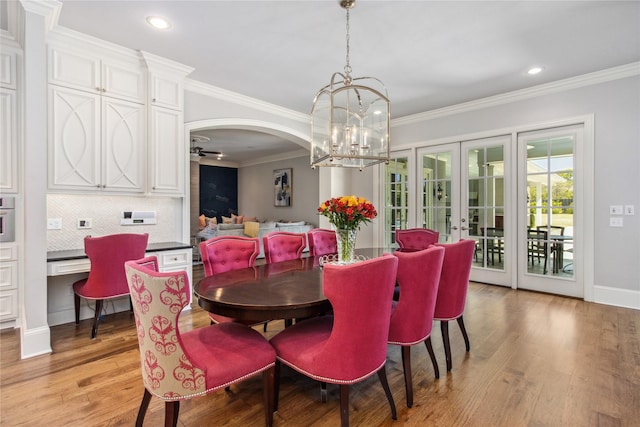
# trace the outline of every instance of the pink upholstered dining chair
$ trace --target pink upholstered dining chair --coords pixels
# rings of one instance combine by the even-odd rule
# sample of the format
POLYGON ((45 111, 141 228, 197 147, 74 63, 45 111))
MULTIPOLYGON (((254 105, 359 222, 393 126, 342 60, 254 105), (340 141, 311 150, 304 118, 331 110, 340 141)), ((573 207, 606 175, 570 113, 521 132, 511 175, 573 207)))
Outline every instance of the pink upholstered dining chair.
POLYGON ((337 243, 335 231, 327 229, 318 228, 314 228, 307 233, 310 256, 320 256, 328 254, 333 254, 337 253, 337 243))
POLYGON ((80 321, 80 298, 95 301, 95 307, 94 320, 90 339, 96 339, 104 300, 121 297, 129 295, 124 266, 125 261, 137 259, 144 257, 148 241, 148 234, 133 234, 123 233, 96 237, 87 236, 84 240, 84 249, 91 263, 91 267, 87 278, 75 282, 72 286, 74 294, 75 322, 77 326, 80 321))
POLYGON ((274 231, 263 236, 263 243, 265 259, 268 264, 281 261, 285 261, 293 259, 297 259, 302 257, 302 252, 306 245, 306 237, 304 233, 297 233, 274 231))
POLYGON ((449 337, 448 322, 455 319, 459 326, 465 342, 466 352, 470 351, 470 345, 463 319, 463 314, 465 306, 471 267, 475 250, 475 240, 461 240, 455 243, 437 245, 445 248, 445 252, 434 315, 434 319, 440 321, 441 329, 445 352, 447 371, 451 371, 452 365, 450 343, 449 337))
POLYGON ((260 333, 246 326, 235 323, 212 325, 181 333, 178 321, 181 310, 188 304, 191 291, 187 274, 183 271, 164 273, 157 272, 157 260, 155 256, 125 263, 127 279, 133 302, 142 368, 142 376, 145 389, 135 425, 141 427, 152 395, 165 401, 165 426, 177 426, 180 401, 197 397, 228 386, 259 373, 263 375, 263 390, 265 425, 272 426, 273 420, 275 351, 260 333))
POLYGON ((333 314, 307 319, 281 331, 270 340, 277 353, 274 408, 278 410, 279 372, 282 363, 311 378, 326 383, 340 384, 341 426, 349 426, 349 386, 377 373, 390 405, 393 419, 397 419, 395 405, 387 381, 385 368, 392 296, 396 278, 398 259, 386 253, 383 257, 346 265, 325 264, 323 268, 323 290, 333 307, 333 314))
MULTIPOLYGON (((259 253, 259 239, 239 236, 217 236, 209 239, 200 243, 199 247, 206 277, 224 272, 251 267, 255 266, 255 261, 259 253)), ((208 313, 212 323, 216 323, 233 322, 238 320, 213 313, 208 313)), ((252 325, 264 322, 252 321, 242 321, 243 324, 252 325)))
POLYGON ((389 344, 401 345, 402 359, 404 371, 407 408, 413 406, 413 395, 411 363, 411 346, 424 342, 434 368, 435 377, 439 379, 439 370, 431 342, 431 334, 436 300, 445 250, 441 247, 430 247, 432 248, 414 252, 393 252, 398 259, 397 283, 400 287, 400 297, 398 302, 394 301, 390 322, 389 337, 389 344))
POLYGON ((413 228, 409 229, 397 229, 395 232, 396 241, 401 249, 416 250, 420 250, 428 248, 431 245, 438 243, 439 237, 439 232, 434 230, 422 228, 413 228))
POLYGON ((200 243, 199 247, 206 276, 237 269, 251 267, 255 265, 255 261, 259 253, 259 239, 239 236, 217 236, 209 239, 200 243))

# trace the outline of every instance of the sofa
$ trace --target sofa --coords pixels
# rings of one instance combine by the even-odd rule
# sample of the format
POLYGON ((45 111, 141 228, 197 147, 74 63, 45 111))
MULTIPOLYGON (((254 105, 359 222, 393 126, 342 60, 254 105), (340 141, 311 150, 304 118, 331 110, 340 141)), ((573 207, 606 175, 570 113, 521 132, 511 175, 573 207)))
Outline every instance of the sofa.
MULTIPOLYGON (((264 258, 264 251, 262 237, 270 232, 279 231, 298 233, 304 233, 306 238, 307 232, 314 228, 314 225, 303 221, 291 222, 264 221, 266 222, 246 222, 242 224, 221 224, 209 225, 198 232, 196 237, 198 241, 203 241, 213 237, 230 235, 248 237, 255 233, 257 223, 257 234, 256 236, 259 240, 260 252, 257 258, 264 258)), ((309 252, 308 241, 303 252, 309 252)))

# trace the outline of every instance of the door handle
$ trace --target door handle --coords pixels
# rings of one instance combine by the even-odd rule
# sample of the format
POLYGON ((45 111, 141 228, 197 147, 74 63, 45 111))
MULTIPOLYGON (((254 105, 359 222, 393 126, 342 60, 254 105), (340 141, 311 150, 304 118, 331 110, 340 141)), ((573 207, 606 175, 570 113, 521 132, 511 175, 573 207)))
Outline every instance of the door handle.
POLYGON ((456 230, 458 230, 458 227, 456 226, 452 226, 451 229, 456 230))
POLYGON ((461 227, 461 230, 467 230, 470 228, 466 227, 462 226, 464 227, 461 227))

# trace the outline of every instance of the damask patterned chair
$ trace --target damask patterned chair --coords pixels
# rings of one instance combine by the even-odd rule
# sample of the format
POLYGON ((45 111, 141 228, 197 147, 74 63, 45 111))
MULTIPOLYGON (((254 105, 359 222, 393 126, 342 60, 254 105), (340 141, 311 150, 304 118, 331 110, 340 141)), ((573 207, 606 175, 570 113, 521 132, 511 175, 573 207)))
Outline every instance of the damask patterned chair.
POLYGON ((134 234, 123 233, 96 237, 87 236, 84 240, 85 251, 91 263, 91 267, 87 278, 73 283, 75 316, 76 326, 80 321, 80 299, 95 300, 95 311, 91 339, 96 339, 104 300, 121 297, 129 295, 124 266, 125 261, 134 260, 144 257, 148 241, 148 234, 134 234))
POLYGON ((330 254, 337 254, 337 243, 335 231, 327 229, 318 228, 314 228, 307 233, 310 256, 320 256, 330 254))
POLYGON ((389 344, 401 345, 404 372, 407 407, 413 407, 413 392, 411 366, 411 346, 424 342, 434 368, 435 377, 439 379, 439 370, 431 342, 431 336, 435 306, 444 255, 444 247, 432 247, 421 251, 411 252, 393 252, 399 260, 398 264, 397 281, 401 290, 399 301, 394 301, 390 323, 389 344))
POLYGON ((395 232, 396 241, 401 249, 414 250, 421 250, 426 249, 431 245, 438 243, 439 237, 439 232, 434 230, 422 228, 413 228, 409 229, 397 229, 395 232))
POLYGON ((263 238, 263 244, 266 263, 270 264, 276 262, 302 258, 302 253, 306 245, 306 237, 304 233, 296 233, 275 231, 267 234, 263 238))
POLYGON ((133 303, 140 353, 143 381, 145 389, 135 425, 141 427, 152 395, 165 401, 165 426, 177 426, 180 401, 204 395, 210 392, 223 388, 262 372, 265 425, 273 426, 275 351, 260 333, 246 326, 232 322, 208 326, 183 333, 179 330, 178 320, 182 309, 188 304, 191 291, 186 271, 159 273, 156 256, 125 263, 127 279, 133 303))
POLYGON ((388 254, 381 257, 346 265, 327 264, 323 268, 323 290, 333 307, 333 314, 307 319, 281 331, 270 340, 276 350, 278 361, 276 365, 275 409, 278 409, 279 372, 281 362, 302 374, 323 383, 340 384, 340 400, 341 422, 342 427, 349 425, 349 386, 377 373, 390 405, 393 419, 397 419, 395 405, 387 381, 385 368, 393 288, 395 283, 398 261, 396 257, 388 254))
POLYGON ((470 274, 475 248, 475 240, 461 240, 455 243, 437 245, 445 248, 444 258, 434 315, 434 319, 440 321, 440 323, 446 358, 447 371, 451 370, 452 366, 448 322, 455 319, 459 326, 465 342, 466 352, 470 351, 470 345, 463 319, 463 314, 465 306, 470 274))

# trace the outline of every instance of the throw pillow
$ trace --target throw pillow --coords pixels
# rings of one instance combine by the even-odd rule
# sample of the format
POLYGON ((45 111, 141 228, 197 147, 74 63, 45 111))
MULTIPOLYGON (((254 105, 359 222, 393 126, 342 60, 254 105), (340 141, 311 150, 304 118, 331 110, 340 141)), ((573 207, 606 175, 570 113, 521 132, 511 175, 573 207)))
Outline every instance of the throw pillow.
POLYGON ((236 216, 235 217, 235 223, 238 224, 243 224, 244 220, 243 222, 244 216, 240 215, 236 216))
POLYGON ((199 217, 199 228, 202 229, 207 226, 206 222, 206 218, 204 214, 201 214, 199 217))
POLYGON ((250 222, 258 222, 258 221, 256 217, 250 217, 244 216, 243 221, 243 223, 250 222))
POLYGON ((228 217, 222 216, 222 223, 225 224, 233 224, 236 222, 230 217, 228 217))

